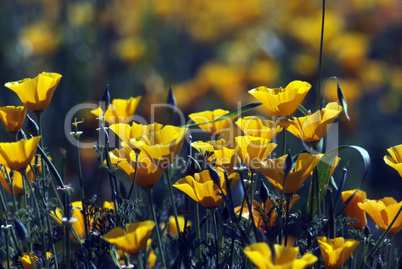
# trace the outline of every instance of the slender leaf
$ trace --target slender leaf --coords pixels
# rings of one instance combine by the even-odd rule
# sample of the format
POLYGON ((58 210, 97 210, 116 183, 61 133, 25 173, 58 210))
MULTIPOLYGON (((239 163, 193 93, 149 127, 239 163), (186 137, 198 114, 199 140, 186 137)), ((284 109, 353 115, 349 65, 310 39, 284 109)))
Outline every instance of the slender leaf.
MULTIPOLYGON (((368 152, 363 148, 358 146, 352 145, 346 145, 334 148, 324 154, 317 165, 318 180, 319 188, 319 192, 320 202, 324 199, 327 189, 331 174, 331 169, 335 159, 339 153, 345 149, 351 148, 357 150, 360 154, 363 160, 364 166, 364 171, 361 183, 360 184, 356 191, 361 187, 367 177, 370 165, 370 158, 368 152)), ((312 195, 312 185, 311 183, 310 188, 308 204, 307 208, 309 213, 313 216, 316 215, 318 210, 317 205, 318 203, 316 195, 313 193, 312 195), (311 208, 311 199, 313 199, 313 203, 311 208), (312 211, 310 213, 312 207, 312 211)), ((337 213, 344 208, 346 201, 342 205, 337 211, 337 213)))
POLYGON ((252 102, 254 103, 250 103, 239 108, 231 111, 224 115, 212 121, 206 121, 208 122, 189 124, 182 127, 188 127, 197 126, 205 124, 212 123, 227 119, 233 117, 250 110, 262 104, 261 102, 252 102))
POLYGON ((348 120, 350 121, 350 119, 348 115, 347 108, 347 102, 339 83, 338 79, 337 82, 337 91, 338 99, 343 109, 343 111, 348 120))

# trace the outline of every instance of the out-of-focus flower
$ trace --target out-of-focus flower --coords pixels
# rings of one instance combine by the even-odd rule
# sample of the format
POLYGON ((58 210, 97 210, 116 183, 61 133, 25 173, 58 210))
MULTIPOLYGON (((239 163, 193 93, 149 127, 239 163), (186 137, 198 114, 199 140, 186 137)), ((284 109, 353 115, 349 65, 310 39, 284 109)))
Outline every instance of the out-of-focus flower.
MULTIPOLYGON (((36 268, 38 265, 36 261, 37 261, 38 257, 32 253, 28 254, 30 253, 23 252, 21 257, 20 255, 19 258, 21 262, 22 267, 25 269, 32 269, 35 267, 32 265, 31 258, 34 263, 35 261, 36 268)), ((52 254, 53 253, 47 252, 46 254, 46 258, 49 260, 51 258, 52 254)))
POLYGON ((55 90, 62 76, 56 73, 51 73, 43 72, 33 79, 28 78, 18 81, 5 83, 5 87, 10 89, 16 93, 27 108, 34 112, 40 112, 47 108, 51 100, 55 90))
POLYGON ((19 38, 19 46, 26 57, 37 54, 42 55, 47 55, 51 54, 56 51, 60 43, 60 35, 57 31, 55 27, 53 27, 51 22, 39 21, 40 22, 29 23, 21 32, 19 38))
POLYGON ((133 37, 129 37, 123 38, 117 41, 114 48, 115 53, 117 57, 126 62, 131 63, 135 62, 142 58, 144 56, 147 47, 145 42, 141 39, 137 37, 133 37))
POLYGON ((311 86, 309 83, 300 81, 293 81, 286 86, 286 88, 277 88, 271 89, 263 86, 250 90, 249 93, 259 100, 273 117, 289 116, 293 114, 301 103, 309 90, 310 90, 311 86))
MULTIPOLYGON (((297 158, 295 166, 288 174, 286 180, 285 194, 294 194, 302 185, 319 161, 319 157, 306 153, 300 153, 297 158)), ((283 191, 284 178, 285 174, 283 170, 283 166, 287 155, 281 157, 276 159, 269 159, 263 162, 260 162, 256 169, 268 179, 279 191, 283 191)))
MULTIPOLYGON (((266 228, 270 229, 274 228, 277 218, 277 212, 276 212, 279 207, 279 200, 272 201, 271 199, 267 199, 264 205, 264 207, 256 201, 254 200, 252 205, 253 209, 252 212, 255 224, 257 228, 264 232, 268 231, 266 228)), ((241 216, 249 220, 250 211, 246 203, 243 208, 241 216)), ((289 211, 294 204, 300 197, 296 194, 291 200, 289 207, 289 211)), ((283 204, 283 210, 282 212, 284 216, 286 213, 287 203, 285 200, 283 204)), ((235 208, 235 213, 240 215, 241 206, 235 208)))
POLYGON ((113 124, 108 128, 110 129, 124 142, 123 146, 125 145, 129 145, 133 148, 133 145, 128 143, 129 140, 137 140, 141 138, 141 137, 150 133, 156 132, 160 131, 163 127, 163 125, 156 122, 148 125, 144 125, 133 122, 131 125, 126 123, 121 123, 113 124))
POLYGON ((122 123, 126 123, 130 121, 134 115, 138 105, 141 99, 141 96, 134 98, 132 97, 128 99, 114 99, 107 109, 104 114, 100 107, 97 109, 91 111, 91 113, 99 117, 104 117, 104 120, 110 124, 122 123))
POLYGON ((398 171, 399 174, 402 178, 402 145, 398 145, 387 149, 387 150, 391 156, 386 155, 384 158, 385 163, 393 168, 398 171))
POLYGON ((237 120, 236 123, 246 135, 257 137, 266 138, 264 139, 272 140, 278 133, 282 131, 283 128, 277 123, 269 120, 264 120, 258 117, 254 116, 250 116, 248 117, 244 117, 237 120))
MULTIPOLYGON (((160 179, 163 172, 163 169, 155 164, 153 162, 150 158, 144 151, 140 151, 138 157, 137 173, 135 181, 135 185, 141 188, 146 188, 153 187, 160 179)), ((136 166, 136 155, 135 151, 128 147, 126 147, 119 150, 115 149, 110 154, 112 164, 117 166, 118 168, 122 170, 133 180, 136 166)))
POLYGON ((307 116, 301 117, 294 117, 293 120, 287 120, 280 123, 288 131, 297 137, 306 142, 311 143, 315 143, 325 136, 331 125, 342 111, 342 107, 335 102, 327 103, 327 106, 321 110, 307 116))
MULTIPOLYGON (((358 206, 368 214, 374 221, 379 228, 383 231, 385 231, 395 217, 397 213, 402 206, 402 202, 397 202, 394 198, 390 197, 386 197, 379 200, 371 200, 367 199, 362 203, 358 203, 358 206)), ((393 235, 397 233, 402 230, 402 214, 400 214, 395 222, 389 231, 389 235, 393 235)))
MULTIPOLYGON (((212 179, 209 170, 205 170, 199 173, 195 173, 194 176, 187 176, 183 178, 176 182, 173 186, 174 187, 182 191, 192 198, 196 202, 202 206, 206 208, 215 208, 221 204, 224 200, 223 196, 227 196, 226 187, 226 182, 224 174, 222 169, 217 169, 220 177, 220 182, 219 180, 220 188, 212 179)), ((231 188, 236 183, 236 179, 232 181, 231 188)))
POLYGON ((0 118, 7 132, 14 133, 20 130, 21 129, 25 119, 27 108, 24 106, 17 106, 19 107, 11 106, 6 106, 4 107, 0 107, 0 118))
MULTIPOLYGON (((362 210, 358 205, 358 203, 363 203, 366 198, 366 194, 364 191, 358 190, 356 194, 345 208, 345 213, 346 217, 357 220, 357 222, 349 224, 350 227, 356 229, 363 229, 366 225, 367 222, 366 217, 365 211, 362 210)), ((342 199, 344 203, 356 190, 351 190, 349 191, 343 191, 342 194, 342 199)))
POLYGON ((202 66, 198 72, 195 79, 196 84, 198 89, 197 90, 201 92, 205 92, 207 90, 213 90, 221 98, 223 102, 229 106, 233 106, 237 105, 237 101, 241 99, 244 92, 245 84, 246 70, 238 64, 221 63, 210 61, 202 66))
POLYGON ((299 254, 299 247, 288 247, 276 244, 274 246, 275 257, 275 261, 273 261, 271 249, 269 248, 268 244, 264 242, 265 243, 255 243, 244 248, 244 252, 248 258, 252 261, 257 268, 262 269, 268 269, 272 268, 279 269, 302 269, 312 265, 316 262, 318 258, 310 253, 304 254, 301 258, 297 258, 299 254))
POLYGON ((171 164, 175 161, 176 156, 178 155, 184 141, 185 136, 187 132, 187 128, 178 127, 169 125, 165 125, 162 129, 156 132, 153 132, 143 136, 139 139, 131 139, 128 144, 132 147, 137 148, 147 153, 149 157, 153 160, 156 165, 164 169, 169 168, 171 164))
MULTIPOLYGON (((203 131, 212 136, 218 135, 218 136, 222 134, 230 125, 234 120, 236 116, 230 118, 216 122, 199 125, 199 126, 203 131)), ((220 109, 215 109, 217 110, 211 111, 207 110, 202 112, 190 114, 189 117, 191 119, 196 123, 200 123, 212 121, 228 113, 229 113, 229 111, 220 109)))
POLYGON ((69 24, 73 27, 81 27, 93 21, 95 13, 95 7, 92 3, 86 2, 82 2, 84 3, 71 3, 66 7, 68 8, 67 12, 69 24))
POLYGON ((0 163, 11 169, 11 170, 20 171, 27 168, 33 158, 40 140, 42 136, 37 136, 27 140, 23 139, 16 142, 8 142, 0 143, 0 163))
MULTIPOLYGON (((178 235, 177 227, 175 218, 174 216, 170 216, 167 224, 167 228, 166 232, 171 235, 178 235)), ((179 224, 180 230, 180 232, 183 232, 185 227, 184 228, 185 222, 185 218, 182 216, 177 216, 179 224)), ((191 226, 191 222, 189 219, 187 222, 187 227, 190 226, 191 226)))
POLYGON ((318 237, 317 240, 320 247, 321 253, 323 257, 325 267, 328 269, 337 269, 341 268, 343 264, 347 261, 354 251, 359 244, 357 240, 349 239, 345 240, 342 236, 334 239, 328 239, 325 237, 318 237))
POLYGON ((208 160, 210 164, 214 166, 218 166, 224 169, 230 176, 234 171, 234 167, 238 165, 238 157, 239 147, 235 147, 233 148, 231 143, 223 139, 216 141, 206 141, 208 142, 197 141, 192 143, 192 146, 199 151, 205 156, 207 151, 210 152, 208 160))
POLYGON ((155 226, 155 221, 142 221, 144 222, 131 223, 126 225, 126 230, 120 227, 115 228, 104 234, 101 238, 106 241, 120 249, 124 252, 130 255, 135 256, 144 248, 150 235, 155 226))
POLYGON ((153 268, 154 264, 155 266, 156 259, 156 255, 153 250, 149 250, 150 246, 152 242, 152 239, 148 239, 147 242, 147 251, 149 251, 149 253, 147 263, 148 268, 153 268))
POLYGON ((278 145, 274 143, 270 143, 270 140, 263 138, 259 137, 255 137, 247 135, 248 136, 241 136, 235 137, 236 142, 240 149, 240 155, 244 164, 252 168, 255 168, 255 165, 259 166, 259 163, 265 160, 278 145))

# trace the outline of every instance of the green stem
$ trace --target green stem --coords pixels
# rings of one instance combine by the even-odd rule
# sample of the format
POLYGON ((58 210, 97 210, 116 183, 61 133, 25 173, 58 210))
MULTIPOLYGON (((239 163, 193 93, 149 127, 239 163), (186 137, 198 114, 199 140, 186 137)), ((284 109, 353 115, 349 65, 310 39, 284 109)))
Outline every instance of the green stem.
POLYGON ((322 21, 321 28, 320 47, 319 56, 318 79, 317 94, 316 109, 319 110, 320 110, 320 102, 321 88, 322 72, 322 68, 323 48, 324 33, 325 11, 325 0, 323 0, 322 11, 322 21))
POLYGON ((140 254, 138 254, 135 258, 137 262, 137 264, 139 269, 143 269, 144 268, 143 265, 142 260, 140 256, 140 254))
POLYGON ((286 129, 283 129, 282 134, 283 141, 282 142, 282 156, 286 154, 286 146, 287 140, 286 129))
MULTIPOLYGON (((286 191, 287 174, 285 173, 284 177, 283 188, 281 194, 280 201, 279 205, 277 219, 278 217, 278 226, 280 230, 280 231, 279 235, 277 244, 282 244, 283 230, 284 232, 283 226, 282 228, 283 222, 283 205, 284 201, 286 198, 285 189, 286 191)), ((287 226, 287 223, 285 223, 285 226, 287 226)))
POLYGON ((214 230, 214 234, 215 238, 214 238, 216 254, 216 263, 218 266, 219 262, 219 253, 218 236, 218 228, 216 218, 216 213, 215 215, 216 208, 211 210, 210 211, 213 217, 214 230))
MULTIPOLYGON (((8 227, 6 227, 2 230, 4 230, 6 243, 6 248, 7 264, 7 269, 11 268, 10 267, 10 261, 9 244, 9 236, 8 227)), ((7 226, 6 224, 5 226, 7 226)))
POLYGON ((391 258, 392 254, 391 256, 392 248, 392 238, 394 237, 390 237, 390 244, 388 248, 388 260, 387 269, 390 269, 391 267, 391 258))
POLYGON ((171 201, 173 211, 175 219, 177 230, 180 237, 180 226, 178 220, 178 215, 174 199, 172 186, 170 178, 168 174, 168 170, 165 170, 164 172, 166 177, 169 193, 171 201))
POLYGON ((157 219, 153 202, 152 197, 152 188, 146 188, 148 189, 144 189, 148 196, 149 202, 151 206, 151 212, 156 225, 155 225, 156 227, 157 241, 159 252, 159 253, 162 263, 163 268, 167 268, 166 265, 165 259, 163 253, 161 240, 159 231, 159 227, 157 219))
MULTIPOLYGON (((198 203, 194 202, 195 203, 194 207, 195 213, 195 219, 196 237, 197 241, 200 242, 201 238, 200 226, 199 211, 199 207, 198 203)), ((201 259, 202 253, 201 248, 201 244, 197 249, 197 254, 199 259, 201 259)))
POLYGON ((38 224, 39 222, 39 227, 41 235, 41 245, 44 256, 45 267, 48 269, 49 267, 49 262, 46 256, 46 248, 47 250, 45 239, 45 231, 42 223, 41 216, 36 196, 33 189, 30 181, 27 175, 26 169, 19 171, 23 176, 30 190, 34 203, 34 210, 36 214, 36 220, 38 224))
POLYGON ((132 192, 133 194, 133 200, 134 202, 137 198, 136 191, 133 192, 134 186, 135 188, 135 183, 137 176, 138 169, 138 165, 139 151, 135 150, 136 157, 135 166, 134 176, 132 182, 127 198, 129 199, 131 195, 132 192))

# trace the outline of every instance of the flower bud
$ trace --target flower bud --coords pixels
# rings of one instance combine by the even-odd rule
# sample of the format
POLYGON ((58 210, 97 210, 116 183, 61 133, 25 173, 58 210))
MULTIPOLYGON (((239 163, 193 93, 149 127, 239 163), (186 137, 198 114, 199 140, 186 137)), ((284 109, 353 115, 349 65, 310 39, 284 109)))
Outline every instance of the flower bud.
POLYGON ((267 200, 268 198, 268 190, 266 186, 263 181, 262 179, 261 181, 260 192, 259 196, 260 194, 261 201, 262 201, 264 205, 267 200))
POLYGON ((213 182, 219 186, 220 186, 220 181, 221 179, 219 174, 212 166, 208 165, 207 164, 207 168, 209 172, 211 178, 213 182))
POLYGON ((27 129, 28 135, 33 136, 31 137, 39 136, 40 134, 39 128, 36 122, 27 114, 26 117, 28 118, 27 129))
POLYGON ((110 104, 110 100, 109 83, 106 87, 106 88, 102 96, 100 101, 101 105, 100 105, 103 111, 106 111, 108 108, 110 104))

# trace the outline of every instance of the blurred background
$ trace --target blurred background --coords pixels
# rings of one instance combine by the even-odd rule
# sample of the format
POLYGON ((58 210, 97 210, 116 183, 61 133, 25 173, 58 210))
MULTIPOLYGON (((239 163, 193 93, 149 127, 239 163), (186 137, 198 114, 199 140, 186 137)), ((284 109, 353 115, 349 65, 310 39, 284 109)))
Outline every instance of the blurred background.
MULTIPOLYGON (((179 108, 186 114, 215 108, 232 109, 254 100, 246 91, 259 86, 276 87, 285 86, 293 80, 305 80, 313 86, 302 105, 314 112, 316 96, 322 1, 314 0, 304 1, 296 0, 278 1, 256 0, 179 0, 169 1, 151 0, 83 1, 49 0, 18 0, 3 2, 0 11, 0 84, 29 77, 33 78, 43 71, 61 73, 63 77, 48 108, 43 115, 45 143, 58 168, 62 166, 62 152, 66 157, 66 173, 72 181, 77 179, 75 172, 74 148, 67 140, 64 128, 64 117, 73 106, 86 102, 97 103, 108 83, 112 99, 143 96, 136 113, 150 120, 150 104, 165 103, 168 89, 171 85, 179 108)), ((383 163, 388 148, 402 143, 402 6, 400 0, 331 0, 327 1, 324 46, 323 85, 326 101, 336 100, 336 82, 327 78, 337 76, 349 105, 350 122, 341 114, 339 121, 339 144, 354 144, 365 148, 373 159, 369 177, 363 188, 372 200, 391 195, 398 200, 402 200, 402 181, 397 172, 383 163)), ((355 188, 361 179, 362 171, 360 156, 352 151, 343 153, 341 166, 349 165, 349 174, 346 189, 355 188)), ((80 125, 84 140, 95 136, 96 119, 86 111, 76 116, 86 121, 80 125)), ((86 178, 90 182, 93 178, 93 171, 97 171, 95 150, 82 151, 86 178)), ((0 91, 0 106, 21 104, 16 94, 4 87, 0 91)), ((10 137, 0 125, 1 141, 11 141, 10 137)), ((290 142, 302 148, 301 143, 289 135, 290 142)), ((265 115, 261 107, 251 113, 265 115)))

